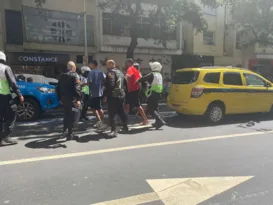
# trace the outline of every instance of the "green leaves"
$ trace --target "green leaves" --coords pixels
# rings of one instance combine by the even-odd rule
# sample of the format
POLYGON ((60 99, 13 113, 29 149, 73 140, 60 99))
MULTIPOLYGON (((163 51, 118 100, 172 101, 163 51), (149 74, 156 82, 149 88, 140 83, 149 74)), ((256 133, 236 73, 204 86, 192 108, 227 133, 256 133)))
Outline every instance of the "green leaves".
POLYGON ((234 24, 239 25, 243 29, 247 30, 252 36, 252 38, 248 40, 248 44, 253 44, 257 43, 263 46, 273 46, 273 0, 201 0, 204 5, 214 6, 215 7, 227 5, 230 9, 230 15, 232 15, 232 19, 234 24))
MULTIPOLYGON (((198 33, 207 29, 207 23, 202 14, 200 7, 196 4, 187 0, 176 0, 162 1, 164 0, 151 1, 150 5, 144 4, 142 0, 99 0, 99 6, 102 10, 120 14, 129 14, 128 18, 135 17, 131 19, 131 30, 135 30, 135 27, 139 18, 144 17, 148 17, 149 21, 151 27, 157 28, 159 25, 162 31, 163 29, 165 34, 156 39, 163 43, 164 41, 168 40, 167 34, 174 32, 178 23, 182 21, 191 23, 198 33)), ((136 33, 137 32, 131 32, 136 33)))
POLYGON ((41 8, 44 3, 47 1, 45 0, 35 0, 35 1, 37 8, 41 8))

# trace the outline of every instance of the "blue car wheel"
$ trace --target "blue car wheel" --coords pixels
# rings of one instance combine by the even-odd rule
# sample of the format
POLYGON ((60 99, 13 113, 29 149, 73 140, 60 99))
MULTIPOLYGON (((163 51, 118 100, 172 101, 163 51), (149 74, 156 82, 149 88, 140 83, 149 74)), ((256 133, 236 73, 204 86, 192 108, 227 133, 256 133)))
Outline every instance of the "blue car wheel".
POLYGON ((34 100, 30 98, 25 98, 25 100, 23 104, 19 104, 18 106, 17 115, 19 121, 33 121, 38 119, 41 114, 41 109, 38 103, 34 100))

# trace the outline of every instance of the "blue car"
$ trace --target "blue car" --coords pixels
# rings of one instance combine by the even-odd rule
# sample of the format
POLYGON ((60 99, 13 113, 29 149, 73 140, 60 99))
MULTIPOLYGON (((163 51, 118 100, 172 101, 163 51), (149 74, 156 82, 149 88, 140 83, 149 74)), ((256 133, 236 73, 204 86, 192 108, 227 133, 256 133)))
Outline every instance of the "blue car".
POLYGON ((40 117, 42 113, 53 109, 60 106, 60 104, 57 98, 56 92, 55 90, 55 86, 49 84, 35 83, 22 81, 18 81, 17 83, 20 90, 25 99, 24 103, 18 105, 17 118, 20 121, 32 121, 36 120, 40 117))

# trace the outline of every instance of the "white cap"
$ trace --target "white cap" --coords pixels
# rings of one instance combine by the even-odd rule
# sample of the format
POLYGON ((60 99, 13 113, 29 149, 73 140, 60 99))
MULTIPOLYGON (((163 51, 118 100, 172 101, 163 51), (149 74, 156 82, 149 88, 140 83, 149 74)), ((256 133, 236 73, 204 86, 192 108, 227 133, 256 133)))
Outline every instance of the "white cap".
POLYGON ((6 56, 4 52, 0 51, 0 60, 2 60, 6 62, 6 56))
POLYGON ((91 71, 89 67, 85 66, 81 67, 81 72, 83 73, 87 71, 91 71))
POLYGON ((150 62, 149 65, 152 71, 155 72, 161 72, 162 71, 162 67, 161 63, 157 62, 150 62))

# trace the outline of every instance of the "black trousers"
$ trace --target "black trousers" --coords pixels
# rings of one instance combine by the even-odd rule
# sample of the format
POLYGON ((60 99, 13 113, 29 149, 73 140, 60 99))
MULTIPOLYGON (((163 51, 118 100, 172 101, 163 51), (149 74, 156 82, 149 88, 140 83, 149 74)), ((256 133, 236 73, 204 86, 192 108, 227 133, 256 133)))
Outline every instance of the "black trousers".
POLYGON ((147 108, 149 113, 156 121, 156 123, 164 123, 163 119, 160 116, 158 111, 160 96, 160 94, 155 92, 152 92, 150 96, 148 97, 147 102, 148 100, 147 108))
POLYGON ((124 108, 124 104, 125 100, 123 99, 115 98, 111 97, 107 99, 108 105, 108 109, 109 121, 112 133, 113 131, 117 131, 117 116, 118 114, 120 118, 123 124, 123 125, 127 125, 127 116, 124 108))
POLYGON ((1 140, 6 137, 10 136, 15 125, 16 119, 17 106, 14 100, 12 99, 11 95, 0 95, 0 138, 1 140))
POLYGON ((84 93, 83 98, 82 102, 83 100, 83 105, 82 109, 81 118, 85 118, 86 117, 90 102, 89 103, 90 97, 90 96, 85 94, 84 93))
POLYGON ((63 131, 64 133, 67 129, 68 131, 68 135, 69 135, 73 134, 73 130, 77 127, 81 113, 81 110, 74 107, 74 104, 71 99, 67 99, 63 98, 62 101, 64 109, 63 129, 63 131))

